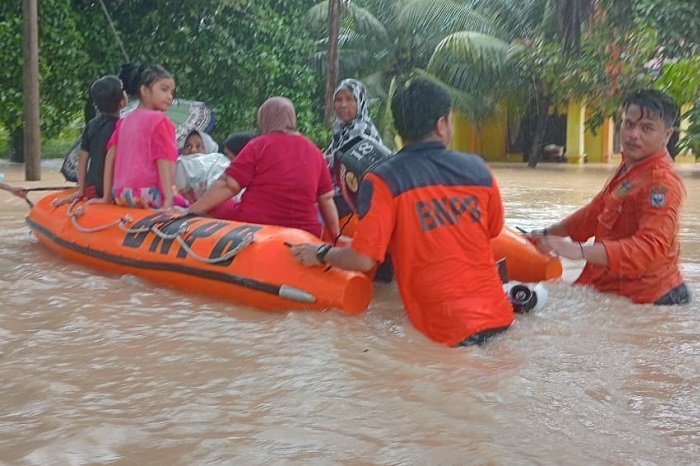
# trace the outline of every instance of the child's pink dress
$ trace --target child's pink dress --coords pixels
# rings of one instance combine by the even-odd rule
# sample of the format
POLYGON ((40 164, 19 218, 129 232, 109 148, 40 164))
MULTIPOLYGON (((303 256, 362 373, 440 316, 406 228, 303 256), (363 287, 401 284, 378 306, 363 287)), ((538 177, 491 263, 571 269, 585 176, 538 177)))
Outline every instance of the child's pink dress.
MULTIPOLYGON (((157 159, 165 159, 173 161, 173 172, 170 179, 174 180, 174 168, 178 153, 176 144, 175 127, 164 112, 137 108, 122 119, 117 122, 115 130, 107 145, 108 148, 116 144, 113 187, 113 196, 117 204, 140 208, 159 208, 163 206, 164 196, 157 165, 157 159)), ((170 185, 165 189, 173 189, 170 185)))

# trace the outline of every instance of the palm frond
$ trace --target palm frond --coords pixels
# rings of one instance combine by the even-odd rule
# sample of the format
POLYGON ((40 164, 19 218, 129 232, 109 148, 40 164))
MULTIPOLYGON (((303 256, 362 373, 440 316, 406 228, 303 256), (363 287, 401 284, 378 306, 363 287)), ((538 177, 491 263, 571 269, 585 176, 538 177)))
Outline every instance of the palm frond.
MULTIPOLYGON (((389 35, 384 25, 368 10, 358 6, 353 3, 347 3, 343 2, 341 8, 341 30, 351 30, 358 34, 365 36, 367 41, 371 41, 386 44, 390 43, 389 35)), ((308 10, 305 16, 306 21, 312 33, 313 37, 319 38, 327 36, 328 32, 328 0, 317 4, 308 10)))
POLYGON ((367 9, 355 6, 351 2, 348 6, 343 22, 343 26, 350 25, 355 32, 381 44, 385 46, 391 42, 388 32, 384 24, 380 21, 367 9))
POLYGON ((512 40, 531 35, 539 30, 542 24, 545 13, 548 9, 548 0, 473 0, 471 3, 472 8, 483 13, 486 16, 490 18, 503 30, 507 33, 506 40, 512 40))
POLYGON ((459 31, 476 31, 505 38, 508 34, 496 25, 491 18, 472 8, 468 3, 451 0, 414 0, 406 3, 399 13, 396 19, 396 25, 398 30, 416 31, 420 33, 427 33, 431 35, 441 34, 447 34, 459 31))
POLYGON ((325 34, 327 34, 328 22, 328 1, 326 0, 315 5, 308 10, 305 15, 305 19, 306 23, 309 27, 313 37, 320 37, 325 34))
POLYGON ((457 87, 446 81, 424 70, 418 69, 414 69, 414 74, 424 77, 440 84, 448 90, 454 100, 454 107, 459 113, 467 119, 476 124, 483 122, 491 116, 497 111, 497 100, 484 93, 478 92, 473 92, 457 87))
POLYGON ((438 44, 428 64, 428 70, 433 71, 440 70, 458 64, 477 68, 481 71, 490 71, 497 72, 503 69, 509 61, 508 56, 510 48, 508 43, 493 36, 476 32, 458 32, 448 36, 438 44))

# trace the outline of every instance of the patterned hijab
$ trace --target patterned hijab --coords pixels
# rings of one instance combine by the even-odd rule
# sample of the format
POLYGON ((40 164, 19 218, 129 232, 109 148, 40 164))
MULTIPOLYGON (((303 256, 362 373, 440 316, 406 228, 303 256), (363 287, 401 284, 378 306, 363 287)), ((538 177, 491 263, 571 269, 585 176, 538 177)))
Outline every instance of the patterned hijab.
POLYGON ((378 131, 370 117, 367 102, 366 91, 365 87, 360 81, 353 79, 343 79, 334 92, 334 100, 340 90, 345 89, 351 92, 357 104, 357 113, 354 119, 346 122, 335 116, 333 126, 333 138, 330 145, 325 151, 326 158, 330 165, 332 165, 333 157, 338 149, 354 138, 363 135, 368 138, 373 139, 381 143, 382 141, 378 131))
POLYGON ((260 135, 272 132, 277 132, 296 133, 296 118, 295 109, 292 102, 287 98, 278 96, 270 98, 261 105, 258 111, 257 121, 260 135))

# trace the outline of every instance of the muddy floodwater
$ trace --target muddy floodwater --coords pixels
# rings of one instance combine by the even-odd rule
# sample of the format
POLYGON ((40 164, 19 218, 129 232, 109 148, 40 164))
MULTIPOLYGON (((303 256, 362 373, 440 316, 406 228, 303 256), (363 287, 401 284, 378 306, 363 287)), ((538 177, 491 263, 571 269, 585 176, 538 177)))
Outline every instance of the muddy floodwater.
MULTIPOLYGON (((337 312, 267 312, 155 284, 130 275, 117 275, 60 259, 36 242, 24 222, 29 206, 0 190, 0 465, 266 465, 289 464, 348 465, 700 465, 700 170, 687 166, 680 169, 689 194, 682 216, 682 269, 695 300, 686 307, 633 306, 628 300, 569 285, 582 267, 578 262, 564 260, 564 279, 548 284, 549 300, 540 312, 518 316, 511 330, 483 347, 452 349, 435 344, 414 329, 405 316, 395 284, 376 284, 374 300, 366 312, 356 317, 337 312)), ((493 166, 503 192, 508 225, 528 229, 546 226, 586 202, 603 184, 614 167, 556 164, 530 169, 520 166, 493 166)), ((41 182, 23 183, 23 167, 0 162, 7 182, 32 186, 63 185, 55 163, 44 166, 41 182)), ((46 193, 31 193, 34 200, 46 193)))

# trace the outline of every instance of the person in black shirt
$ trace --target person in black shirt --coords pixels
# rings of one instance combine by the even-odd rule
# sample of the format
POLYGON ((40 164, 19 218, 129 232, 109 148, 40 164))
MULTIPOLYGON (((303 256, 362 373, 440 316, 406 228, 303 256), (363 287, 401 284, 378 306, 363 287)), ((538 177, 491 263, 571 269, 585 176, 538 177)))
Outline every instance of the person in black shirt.
POLYGON ((106 146, 113 132, 121 110, 127 104, 127 97, 120 79, 114 75, 106 75, 95 81, 90 88, 90 97, 98 111, 98 115, 87 123, 81 137, 81 149, 79 154, 78 175, 79 190, 62 202, 69 202, 75 199, 82 199, 101 198, 103 194, 104 164, 107 151, 106 146))

